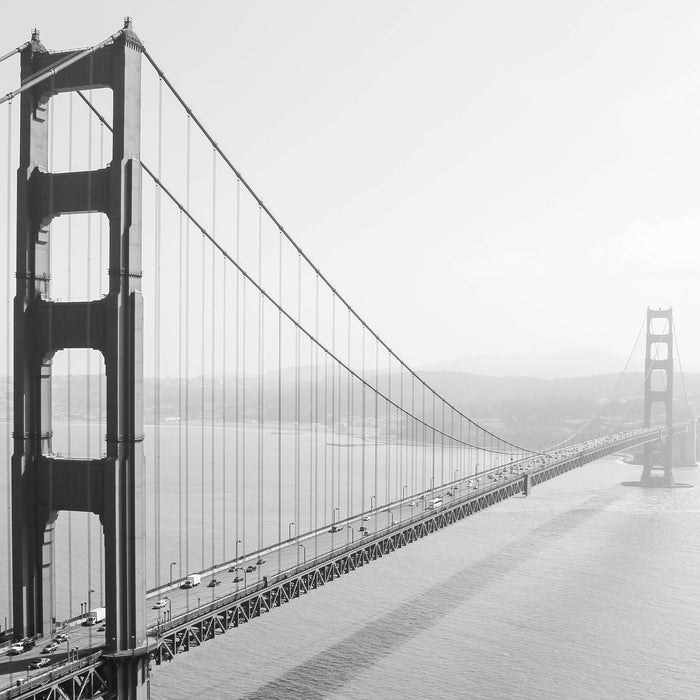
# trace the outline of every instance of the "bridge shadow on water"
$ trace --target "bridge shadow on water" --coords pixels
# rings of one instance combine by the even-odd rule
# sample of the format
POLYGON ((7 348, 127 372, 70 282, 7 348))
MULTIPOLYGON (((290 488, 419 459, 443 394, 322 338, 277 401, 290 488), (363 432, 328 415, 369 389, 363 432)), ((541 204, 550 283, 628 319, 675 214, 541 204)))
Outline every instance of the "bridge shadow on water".
POLYGON ((487 589, 492 583, 531 559, 533 554, 549 545, 553 540, 574 530, 620 498, 619 493, 592 496, 582 504, 557 515, 546 523, 535 528, 507 545, 466 567, 407 601, 384 616, 365 625, 357 631, 250 693, 242 696, 245 700, 322 699, 340 689, 365 669, 370 667, 411 639, 433 626, 440 624, 441 619, 451 614, 453 609, 487 589))

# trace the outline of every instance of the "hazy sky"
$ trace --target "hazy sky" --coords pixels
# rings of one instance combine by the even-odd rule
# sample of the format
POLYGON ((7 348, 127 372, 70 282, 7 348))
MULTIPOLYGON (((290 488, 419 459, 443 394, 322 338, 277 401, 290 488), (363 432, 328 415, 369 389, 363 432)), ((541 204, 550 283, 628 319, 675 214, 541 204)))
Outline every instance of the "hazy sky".
MULTIPOLYGON (((57 49, 94 44, 121 26, 123 15, 133 14, 136 32, 262 198, 331 281, 406 360, 416 366, 464 355, 552 352, 572 348, 596 348, 626 357, 647 306, 673 305, 684 364, 700 366, 697 269, 700 258, 700 5, 694 2, 416 2, 406 1, 182 2, 102 3, 65 0, 59 2, 13 3, 3 11, 0 54, 25 40, 36 24, 47 48, 57 49)), ((3 94, 15 85, 0 85, 3 94)))

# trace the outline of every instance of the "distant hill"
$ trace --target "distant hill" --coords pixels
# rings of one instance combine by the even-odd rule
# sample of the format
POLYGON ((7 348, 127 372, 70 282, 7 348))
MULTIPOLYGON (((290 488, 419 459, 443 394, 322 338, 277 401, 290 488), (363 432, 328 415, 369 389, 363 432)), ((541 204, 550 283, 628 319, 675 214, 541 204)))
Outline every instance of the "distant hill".
MULTIPOLYGON (((606 427, 642 419, 643 411, 643 372, 629 372, 618 381, 618 374, 601 374, 585 377, 553 378, 488 376, 458 371, 423 371, 418 374, 425 382, 463 413, 503 437, 529 447, 545 446, 566 438, 600 412, 606 427)), ((300 368, 298 390, 295 372, 283 370, 280 384, 276 373, 265 374, 262 415, 267 426, 274 424, 280 415, 278 391, 281 387, 282 422, 292 422, 298 418, 304 425, 311 420, 308 397, 318 395, 320 403, 313 418, 321 423, 346 420, 347 397, 345 380, 334 414, 330 412, 330 393, 325 401, 329 414, 323 417, 324 392, 327 388, 321 376, 317 394, 309 367, 300 368)), ((223 384, 220 378, 215 381, 213 408, 211 378, 190 378, 187 393, 177 379, 162 379, 160 387, 160 420, 166 422, 178 420, 180 400, 189 395, 188 417, 194 421, 213 416, 215 421, 223 420, 223 384)), ((249 376, 240 380, 239 418, 249 423, 259 420, 258 379, 249 376), (241 400, 245 388, 245 405, 241 400)), ((87 382, 85 375, 73 377, 71 384, 71 416, 78 421, 86 417, 87 382)), ((65 420, 68 415, 67 377, 55 376, 53 382, 54 419, 65 420)), ((687 373, 684 379, 692 411, 697 415, 700 411, 700 373, 687 373)), ((682 379, 676 375, 674 416, 679 422, 688 416, 682 379)), ((227 378, 225 421, 232 424, 236 415, 236 386, 234 378, 227 378)), ((144 385, 144 412, 147 424, 155 420, 153 380, 146 378, 144 385)), ((383 374, 379 378, 380 391, 399 400, 400 376, 383 374)), ((97 412, 100 399, 97 379, 93 378, 91 385, 93 419, 97 412)), ((6 383, 0 380, 0 418, 4 417, 6 383)), ((360 407, 362 398, 361 386, 355 381, 353 406, 360 407)), ((379 417, 385 413, 385 403, 379 402, 379 417)), ((355 408, 353 422, 357 423, 361 411, 355 408)), ((373 420, 373 411, 368 408, 367 421, 373 420)), ((405 390, 409 390, 408 377, 404 374, 405 390)))
POLYGON ((427 372, 466 372, 478 375, 501 377, 526 377, 544 379, 551 379, 569 377, 587 377, 621 372, 626 360, 612 354, 594 350, 568 350, 549 354, 537 353, 528 353, 509 355, 480 355, 466 356, 425 366, 420 370, 427 372))

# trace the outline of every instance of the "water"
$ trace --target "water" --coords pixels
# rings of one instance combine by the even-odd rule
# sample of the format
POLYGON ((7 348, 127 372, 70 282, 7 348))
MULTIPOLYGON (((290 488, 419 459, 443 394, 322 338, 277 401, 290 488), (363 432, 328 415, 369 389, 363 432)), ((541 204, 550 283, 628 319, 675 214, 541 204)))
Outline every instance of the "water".
MULTIPOLYGON (((697 663, 700 586, 700 489, 646 490, 619 486, 620 481, 636 478, 640 469, 604 460, 536 488, 528 498, 514 498, 414 544, 179 657, 173 663, 153 668, 151 698, 173 700, 205 694, 207 698, 512 698, 697 698, 700 694, 700 668, 697 663)), ((699 483, 697 470, 677 471, 677 480, 699 483)))

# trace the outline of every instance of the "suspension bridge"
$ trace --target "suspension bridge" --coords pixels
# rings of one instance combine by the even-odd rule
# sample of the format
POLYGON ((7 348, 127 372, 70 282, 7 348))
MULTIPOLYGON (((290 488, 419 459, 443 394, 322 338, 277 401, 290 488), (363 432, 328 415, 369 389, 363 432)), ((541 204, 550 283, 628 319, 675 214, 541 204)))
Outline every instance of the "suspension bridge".
POLYGON ((564 440, 544 450, 526 448, 471 419, 415 373, 332 285, 251 187, 126 21, 123 29, 85 50, 48 51, 35 30, 30 40, 0 58, 0 63, 20 62, 20 85, 0 99, 6 150, 1 186, 6 229, 5 469, 0 486, 6 502, 6 533, 0 551, 8 576, 0 598, 0 698, 147 698, 152 668, 377 559, 509 497, 523 495, 542 482, 614 453, 637 454, 641 486, 675 487, 673 467, 695 465, 695 420, 674 422, 674 358, 679 364, 672 310, 647 310, 622 377, 645 336, 644 415, 636 416, 634 402, 606 404, 564 440))

